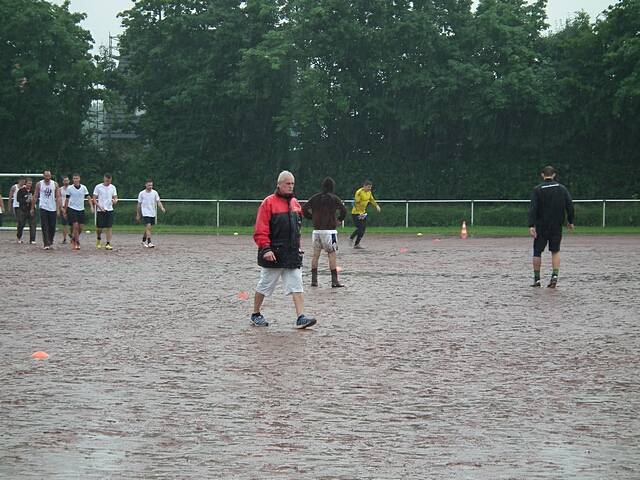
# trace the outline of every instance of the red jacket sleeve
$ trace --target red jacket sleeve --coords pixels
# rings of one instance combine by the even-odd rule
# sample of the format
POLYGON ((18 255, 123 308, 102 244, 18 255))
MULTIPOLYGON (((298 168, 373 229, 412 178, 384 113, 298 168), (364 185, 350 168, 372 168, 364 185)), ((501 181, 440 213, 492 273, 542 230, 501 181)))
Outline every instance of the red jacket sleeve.
POLYGON ((270 197, 267 197, 261 204, 258 210, 254 231, 254 240, 260 250, 262 249, 270 247, 270 224, 271 214, 270 197))

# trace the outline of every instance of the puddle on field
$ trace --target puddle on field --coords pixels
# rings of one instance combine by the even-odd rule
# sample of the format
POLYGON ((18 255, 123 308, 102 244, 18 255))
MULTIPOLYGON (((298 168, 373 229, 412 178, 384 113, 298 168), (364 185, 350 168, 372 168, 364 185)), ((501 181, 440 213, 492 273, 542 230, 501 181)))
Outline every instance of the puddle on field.
MULTIPOLYGON (((640 252, 637 237, 568 237, 563 245, 563 262, 558 290, 531 289, 528 239, 447 239, 435 246, 430 238, 366 236, 366 252, 348 249, 345 234, 338 256, 347 288, 333 290, 323 255, 318 288, 306 287, 306 313, 318 317, 318 326, 308 331, 295 331, 292 303, 278 291, 262 308, 271 325, 266 329, 251 328, 248 321, 258 274, 251 237, 157 236, 155 251, 140 249, 137 235, 115 235, 113 252, 59 248, 51 252, 12 243, 10 233, 0 233, 0 256, 5 272, 46 269, 53 274, 25 293, 23 283, 4 281, 0 320, 0 415, 0 477, 103 478, 107 477, 252 478, 428 478, 433 479, 528 478, 635 479, 640 468, 639 285, 640 252), (49 352, 49 360, 37 362, 29 357, 36 349, 49 352), (82 273, 76 285, 64 284, 70 270, 82 273)), ((305 285, 309 283, 309 254, 305 260, 305 285)))

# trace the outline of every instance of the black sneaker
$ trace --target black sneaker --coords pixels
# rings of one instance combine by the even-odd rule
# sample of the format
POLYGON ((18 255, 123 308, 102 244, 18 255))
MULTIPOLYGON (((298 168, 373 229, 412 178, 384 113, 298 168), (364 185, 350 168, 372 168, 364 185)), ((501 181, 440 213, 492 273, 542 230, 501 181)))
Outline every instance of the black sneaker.
POLYGON ((342 284, 338 282, 335 282, 331 284, 332 288, 341 288, 345 286, 345 285, 342 284))
POLYGON ((316 319, 307 317, 303 314, 298 317, 296 321, 295 328, 300 329, 304 329, 312 326, 316 324, 316 319))
POLYGON ((255 314, 255 313, 251 315, 251 321, 253 326, 261 327, 265 327, 269 325, 269 323, 268 323, 263 315, 259 313, 257 314, 255 314))
POLYGON ((557 284, 558 278, 557 276, 552 276, 548 285, 547 288, 556 288, 557 284))
POLYGON ((531 284, 531 287, 535 287, 540 288, 541 286, 541 281, 539 280, 535 280, 533 284, 531 284))
POLYGON ((362 249, 365 248, 360 245, 360 244, 356 244, 352 247, 355 249, 362 249))

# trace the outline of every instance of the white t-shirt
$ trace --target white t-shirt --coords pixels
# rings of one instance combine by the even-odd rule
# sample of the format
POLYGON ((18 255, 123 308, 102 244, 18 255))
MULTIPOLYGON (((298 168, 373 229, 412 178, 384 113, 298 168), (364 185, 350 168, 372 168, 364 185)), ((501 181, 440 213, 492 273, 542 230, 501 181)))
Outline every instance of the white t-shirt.
POLYGON ((19 190, 19 187, 17 183, 13 185, 12 190, 13 190, 12 203, 13 208, 18 208, 19 206, 19 204, 17 200, 17 194, 19 190))
POLYGON ((38 198, 39 204, 39 208, 42 210, 50 211, 54 212, 57 211, 56 192, 57 186, 56 182, 50 180, 48 184, 43 179, 39 183, 39 194, 38 198))
POLYGON ((117 196, 117 191, 115 186, 111 184, 107 185, 103 183, 97 185, 94 189, 93 195, 97 197, 98 211, 113 211, 113 203, 112 201, 114 196, 117 196))
POLYGON ((60 186, 59 188, 61 207, 65 206, 64 205, 67 193, 67 188, 68 190, 69 186, 65 187, 66 186, 60 186))
POLYGON ((84 211, 85 207, 84 205, 85 199, 89 194, 87 188, 81 183, 77 189, 75 185, 69 186, 66 192, 66 196, 69 200, 68 208, 78 211, 84 211))
POLYGON ((157 217, 157 203, 160 199, 158 192, 153 189, 149 192, 145 189, 139 193, 138 202, 141 207, 141 212, 143 217, 157 217))

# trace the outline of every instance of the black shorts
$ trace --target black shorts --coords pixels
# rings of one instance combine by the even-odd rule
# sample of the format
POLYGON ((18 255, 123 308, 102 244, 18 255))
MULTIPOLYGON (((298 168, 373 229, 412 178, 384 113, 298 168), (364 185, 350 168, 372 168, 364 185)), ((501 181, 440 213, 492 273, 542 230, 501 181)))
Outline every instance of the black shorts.
POLYGON ((562 238, 562 227, 536 227, 537 236, 534 240, 533 249, 533 257, 539 257, 548 244, 549 251, 553 253, 560 251, 560 246, 562 238))
POLYGON ((143 216, 142 218, 143 220, 143 224, 148 225, 146 224, 155 225, 156 221, 156 217, 143 216))
POLYGON ((112 228, 113 224, 113 211, 98 211, 96 218, 96 228, 112 228))
POLYGON ((69 208, 67 210, 67 220, 69 225, 74 225, 72 224, 76 223, 84 225, 85 223, 85 211, 80 211, 69 208))

